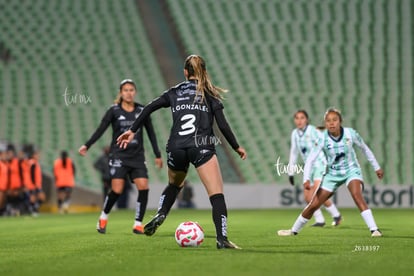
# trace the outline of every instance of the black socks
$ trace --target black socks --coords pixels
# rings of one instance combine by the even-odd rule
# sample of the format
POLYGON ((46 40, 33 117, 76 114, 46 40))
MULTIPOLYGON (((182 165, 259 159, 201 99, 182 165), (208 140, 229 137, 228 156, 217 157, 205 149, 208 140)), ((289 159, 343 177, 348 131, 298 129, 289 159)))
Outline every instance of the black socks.
POLYGON ((167 215, 168 214, 176 199, 178 194, 181 190, 182 188, 176 186, 171 184, 169 184, 165 189, 162 194, 160 198, 158 212, 156 213, 161 213, 165 215, 167 215))
POLYGON ((105 214, 109 214, 113 206, 117 200, 119 198, 120 194, 118 194, 112 191, 111 190, 105 199, 103 212, 104 210, 105 214))
POLYGON ((138 196, 136 206, 136 213, 135 220, 141 222, 142 222, 145 214, 148 200, 148 196, 149 190, 138 190, 138 196))
POLYGON ((217 239, 222 239, 227 236, 227 208, 225 202, 224 195, 222 194, 215 194, 210 197, 210 201, 212 206, 212 214, 214 225, 215 223, 217 239))

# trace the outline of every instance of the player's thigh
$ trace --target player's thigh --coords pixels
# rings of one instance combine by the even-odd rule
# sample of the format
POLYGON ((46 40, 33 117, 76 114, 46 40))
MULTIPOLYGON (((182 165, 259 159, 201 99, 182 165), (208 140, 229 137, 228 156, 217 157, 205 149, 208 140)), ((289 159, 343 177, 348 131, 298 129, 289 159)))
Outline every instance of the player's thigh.
POLYGON ((130 179, 132 179, 138 190, 147 190, 149 189, 148 182, 148 173, 146 165, 143 162, 142 166, 140 166, 136 168, 131 168, 130 172, 129 173, 130 179))
POLYGON ((111 181, 111 189, 114 193, 119 194, 121 194, 123 191, 125 184, 125 179, 123 178, 112 178, 111 181))
MULTIPOLYGON (((169 169, 173 172, 183 172, 187 173, 189 167, 189 163, 190 163, 187 150, 183 149, 178 149, 176 150, 168 151, 167 154, 167 165, 169 169)), ((170 177, 174 177, 173 173, 170 177)))
POLYGON ((312 197, 311 202, 310 201, 309 205, 316 209, 318 208, 327 200, 332 196, 333 192, 326 190, 320 188, 319 187, 312 197))
POLYGON ((361 211, 368 209, 368 206, 364 198, 362 193, 363 189, 363 184, 360 179, 352 179, 347 185, 349 191, 356 205, 359 209, 361 211))
POLYGON ((218 194, 223 193, 223 182, 219 165, 218 160, 216 155, 213 155, 210 159, 202 165, 196 168, 201 181, 204 185, 209 196, 211 196, 215 194, 218 194))
POLYGON ((186 177, 190 162, 188 157, 187 150, 183 149, 178 149, 176 150, 168 151, 167 156, 168 176, 169 184, 174 185, 178 187, 182 187, 184 185, 184 181, 186 177))
POLYGON ((313 196, 316 192, 320 185, 320 180, 313 181, 309 189, 304 189, 304 197, 306 202, 309 203, 311 200, 313 196))
POLYGON ((134 178, 133 181, 136 186, 138 190, 148 190, 149 188, 148 182, 148 178, 144 178, 143 177, 139 178, 134 178))

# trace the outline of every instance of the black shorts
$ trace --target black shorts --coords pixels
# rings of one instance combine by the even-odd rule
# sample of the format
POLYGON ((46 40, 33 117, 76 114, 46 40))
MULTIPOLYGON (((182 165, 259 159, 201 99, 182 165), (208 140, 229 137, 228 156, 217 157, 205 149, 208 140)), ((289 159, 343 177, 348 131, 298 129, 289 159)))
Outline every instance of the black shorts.
POLYGON ((60 192, 64 192, 71 193, 72 191, 72 187, 60 187, 56 189, 60 192))
POLYGON ((148 173, 147 168, 144 162, 143 162, 141 166, 137 167, 133 167, 122 165, 124 166, 110 166, 110 175, 111 179, 128 179, 127 176, 129 176, 130 180, 133 181, 133 179, 140 178, 148 178, 148 173))
POLYGON ((36 195, 44 191, 41 190, 43 189, 36 188, 36 189, 30 190, 27 192, 31 195, 36 195))
POLYGON ((189 148, 187 149, 180 149, 167 152, 167 163, 169 168, 175 171, 182 171, 187 172, 189 167, 190 161, 194 166, 196 168, 202 165, 208 161, 216 154, 215 150, 211 149, 201 148, 189 148))

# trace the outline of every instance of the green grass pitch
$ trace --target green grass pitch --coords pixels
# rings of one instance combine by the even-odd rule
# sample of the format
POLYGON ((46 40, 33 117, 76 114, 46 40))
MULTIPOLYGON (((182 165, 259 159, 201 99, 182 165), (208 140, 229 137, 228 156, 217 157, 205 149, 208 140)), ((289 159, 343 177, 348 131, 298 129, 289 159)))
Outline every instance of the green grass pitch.
MULTIPOLYGON (((414 275, 414 212, 410 209, 373 209, 377 223, 385 235, 381 238, 371 238, 369 233, 357 209, 341 209, 345 221, 338 227, 313 228, 307 225, 298 236, 278 237, 275 232, 279 229, 289 229, 301 210, 229 210, 228 224, 229 238, 243 248, 242 250, 217 250, 215 246, 215 234, 210 210, 174 210, 153 237, 132 234, 132 226, 134 214, 132 210, 112 212, 109 218, 106 235, 98 234, 95 229, 98 213, 60 215, 54 214, 41 214, 38 218, 24 217, 0 218, 0 275, 216 275, 393 275, 414 275), (174 232, 179 223, 189 220, 198 221, 205 231, 205 242, 198 248, 181 248, 175 243, 174 232)), ((147 222, 155 212, 150 209, 145 217, 147 222)), ((323 213, 328 222, 328 213, 323 213)))

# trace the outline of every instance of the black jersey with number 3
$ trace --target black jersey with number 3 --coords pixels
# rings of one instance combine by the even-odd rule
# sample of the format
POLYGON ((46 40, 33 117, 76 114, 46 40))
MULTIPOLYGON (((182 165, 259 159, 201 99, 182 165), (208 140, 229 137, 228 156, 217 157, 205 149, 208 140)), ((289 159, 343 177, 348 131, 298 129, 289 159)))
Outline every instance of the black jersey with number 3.
POLYGON ((223 134, 234 149, 237 149, 239 146, 234 136, 223 115, 223 105, 220 100, 205 92, 204 100, 196 90, 196 80, 189 80, 181 83, 169 89, 145 107, 142 113, 132 126, 131 130, 135 132, 149 114, 157 109, 164 107, 170 107, 172 113, 173 121, 167 146, 167 151, 197 147, 209 149, 214 149, 215 145, 218 141, 213 132, 213 123, 215 118, 218 125, 223 134))
POLYGON ((210 96, 209 94, 205 93, 205 97, 203 100, 201 96, 196 94, 196 83, 193 81, 189 81, 180 84, 172 88, 163 94, 162 96, 169 100, 168 101, 172 112, 173 122, 167 147, 167 151, 177 149, 197 147, 210 148, 214 148, 215 137, 213 131, 214 112, 219 109, 223 109, 222 103, 217 99, 210 96))
MULTIPOLYGON (((110 156, 111 159, 116 159, 121 160, 123 164, 134 167, 138 165, 137 163, 141 163, 145 160, 143 142, 143 134, 140 127, 136 133, 134 138, 125 150, 123 149, 116 144, 117 137, 129 129, 135 120, 143 110, 143 105, 136 103, 133 111, 129 112, 123 109, 120 104, 112 105, 107 111, 102 119, 100 126, 85 144, 88 148, 99 139, 108 127, 111 124, 113 132, 112 137, 110 156)), ((160 152, 156 141, 156 137, 150 117, 148 117, 145 121, 144 125, 151 142, 155 156, 160 157, 160 152)))

